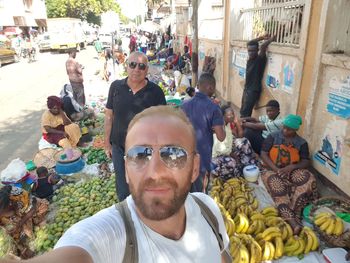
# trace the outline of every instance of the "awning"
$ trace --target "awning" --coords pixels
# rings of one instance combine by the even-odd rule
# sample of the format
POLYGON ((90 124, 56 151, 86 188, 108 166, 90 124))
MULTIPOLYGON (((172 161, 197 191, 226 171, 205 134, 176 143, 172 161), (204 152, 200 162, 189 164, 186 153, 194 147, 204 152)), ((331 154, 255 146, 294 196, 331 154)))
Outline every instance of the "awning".
POLYGON ((47 23, 46 19, 35 19, 36 24, 40 27, 47 27, 47 23))

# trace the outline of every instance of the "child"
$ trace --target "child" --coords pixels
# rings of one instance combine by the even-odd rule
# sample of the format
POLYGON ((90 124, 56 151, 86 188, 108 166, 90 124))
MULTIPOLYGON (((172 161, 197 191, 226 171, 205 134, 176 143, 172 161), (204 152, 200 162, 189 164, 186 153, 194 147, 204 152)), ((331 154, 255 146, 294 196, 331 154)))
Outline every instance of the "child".
POLYGON ((36 185, 33 191, 37 197, 42 198, 47 198, 47 199, 51 197, 54 191, 53 186, 58 183, 59 179, 55 178, 54 178, 53 174, 49 175, 48 169, 42 166, 37 168, 36 173, 37 171, 38 179, 36 185))

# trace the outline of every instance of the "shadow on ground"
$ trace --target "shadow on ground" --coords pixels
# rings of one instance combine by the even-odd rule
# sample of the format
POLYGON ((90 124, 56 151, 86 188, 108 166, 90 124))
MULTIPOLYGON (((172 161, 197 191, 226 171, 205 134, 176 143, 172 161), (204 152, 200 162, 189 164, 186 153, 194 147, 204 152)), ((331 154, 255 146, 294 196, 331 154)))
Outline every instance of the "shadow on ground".
POLYGON ((27 161, 33 158, 34 154, 38 151, 38 142, 40 138, 41 134, 40 128, 41 118, 43 110, 38 110, 36 111, 24 111, 20 117, 16 118, 12 118, 2 122, 2 126, 0 129, 0 170, 4 169, 10 162, 12 159, 19 158, 24 161, 27 161))

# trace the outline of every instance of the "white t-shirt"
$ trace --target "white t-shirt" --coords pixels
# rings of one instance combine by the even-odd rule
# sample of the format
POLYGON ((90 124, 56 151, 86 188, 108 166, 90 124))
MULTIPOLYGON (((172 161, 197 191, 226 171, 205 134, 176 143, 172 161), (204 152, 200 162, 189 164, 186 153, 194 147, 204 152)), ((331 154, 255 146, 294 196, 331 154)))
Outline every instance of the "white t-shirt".
MULTIPOLYGON (((135 227, 137 239, 139 262, 146 263, 172 263, 177 262, 181 263, 194 262, 206 263, 221 262, 221 255, 218 242, 210 226, 201 214, 200 208, 189 194, 185 202, 186 218, 186 229, 182 237, 177 241, 169 239, 153 231, 141 222, 135 211, 135 205, 133 200, 130 195, 127 199, 127 201, 135 227)), ((69 228, 56 244, 55 249, 60 247, 69 246, 81 247, 89 253, 93 259, 93 263, 122 263, 125 249, 126 235, 124 223, 114 205, 103 210, 91 217, 81 221, 69 228)), ((195 193, 211 210, 217 218, 219 223, 219 230, 223 238, 225 248, 227 248, 229 241, 221 214, 214 201, 207 195, 200 193, 195 193)))

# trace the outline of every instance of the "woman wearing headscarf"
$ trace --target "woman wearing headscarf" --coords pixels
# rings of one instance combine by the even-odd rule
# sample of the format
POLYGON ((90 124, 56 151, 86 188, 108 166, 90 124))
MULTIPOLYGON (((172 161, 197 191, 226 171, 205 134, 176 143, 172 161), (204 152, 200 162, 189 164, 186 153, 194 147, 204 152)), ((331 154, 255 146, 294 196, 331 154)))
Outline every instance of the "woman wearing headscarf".
POLYGON ((47 100, 47 105, 48 109, 43 113, 42 118, 41 125, 43 134, 43 138, 51 144, 55 144, 64 148, 69 148, 76 147, 79 141, 81 134, 79 126, 70 120, 62 109, 63 105, 62 101, 59 97, 55 96, 50 96, 47 100))
POLYGON ((309 150, 307 141, 299 136, 297 132, 302 123, 302 118, 298 115, 291 114, 284 118, 282 130, 270 134, 265 140, 262 147, 261 157, 268 170, 262 173, 262 179, 268 191, 272 197, 279 211, 281 217, 285 219, 291 226, 295 234, 298 234, 302 228, 301 221, 301 215, 303 208, 315 198, 317 197, 317 193, 316 180, 313 174, 307 169, 310 163, 309 156, 309 150))

